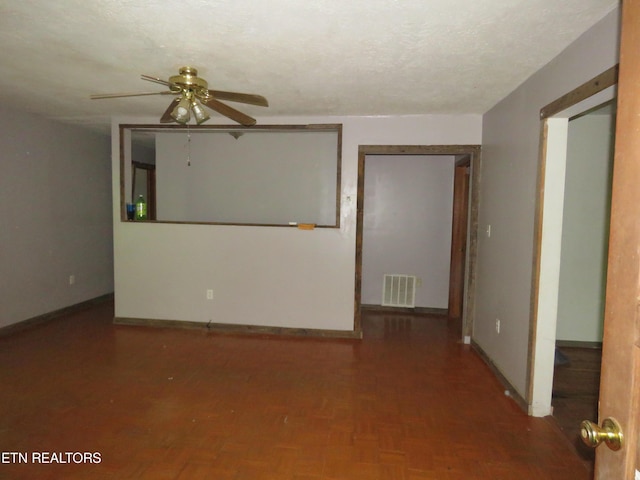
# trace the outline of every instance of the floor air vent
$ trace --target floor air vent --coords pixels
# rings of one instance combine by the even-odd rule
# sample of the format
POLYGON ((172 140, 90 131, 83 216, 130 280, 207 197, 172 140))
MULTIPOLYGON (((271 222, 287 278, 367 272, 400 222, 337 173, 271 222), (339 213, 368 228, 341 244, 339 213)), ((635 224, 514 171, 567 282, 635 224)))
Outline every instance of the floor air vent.
POLYGON ((416 276, 384 274, 382 306, 405 307, 409 307, 413 308, 415 303, 415 294, 416 276))

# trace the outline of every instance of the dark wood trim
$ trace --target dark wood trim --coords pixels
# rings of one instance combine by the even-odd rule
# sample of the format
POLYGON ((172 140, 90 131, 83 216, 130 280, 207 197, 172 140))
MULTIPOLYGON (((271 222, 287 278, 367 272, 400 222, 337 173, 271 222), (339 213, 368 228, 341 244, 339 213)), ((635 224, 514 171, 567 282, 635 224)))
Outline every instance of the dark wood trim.
POLYGON ((342 124, 337 124, 336 127, 338 131, 337 148, 337 157, 336 200, 336 215, 335 224, 332 228, 340 228, 341 222, 341 205, 342 197, 341 198, 342 187, 342 124))
POLYGON ((119 325, 182 329, 192 329, 219 334, 238 335, 253 335, 286 336, 335 339, 344 339, 357 340, 362 338, 361 333, 350 331, 295 328, 228 324, 186 321, 121 317, 114 317, 114 324, 119 325))
POLYGON ((472 338, 475 315, 476 289, 478 246, 479 216, 480 192, 481 174, 482 154, 480 148, 478 151, 471 155, 470 201, 469 210, 469 230, 468 234, 469 244, 467 248, 468 252, 467 256, 468 260, 467 273, 468 277, 466 281, 465 290, 465 295, 466 305, 464 309, 462 328, 462 334, 464 338, 472 338))
POLYGON ((155 220, 156 221, 148 220, 147 221, 141 220, 137 220, 134 222, 125 222, 128 223, 137 223, 164 224, 187 225, 213 225, 222 226, 245 227, 267 227, 290 228, 301 230, 328 229, 339 229, 339 226, 327 225, 303 224, 277 224, 255 223, 238 223, 216 222, 171 221, 155 220), (310 226, 313 225, 313 228, 303 228, 306 226, 310 226))
MULTIPOLYGON (((141 131, 172 130, 253 131, 334 131, 338 134, 337 147, 336 195, 335 204, 335 223, 330 225, 315 225, 315 228, 340 229, 341 216, 342 146, 343 124, 311 124, 293 125, 289 124, 277 125, 262 125, 248 126, 236 125, 186 125, 164 124, 119 124, 120 182, 120 201, 121 221, 127 223, 125 201, 124 160, 125 156, 124 139, 124 131, 133 129, 141 131)), ((137 223, 188 224, 207 225, 265 227, 292 227, 292 225, 284 224, 213 222, 174 221, 156 221, 155 166, 154 166, 153 186, 148 185, 148 191, 153 188, 153 203, 148 202, 148 208, 152 217, 145 221, 137 221, 137 223)), ((145 165, 136 162, 137 166, 145 165)), ((293 225, 294 229, 298 227, 293 225)))
POLYGON ((556 347, 578 348, 601 349, 603 344, 600 340, 600 342, 576 341, 572 340, 556 340, 556 347))
POLYGON ((400 314, 405 314, 417 316, 448 316, 448 310, 439 308, 417 307, 413 308, 393 307, 369 304, 361 304, 361 312, 379 313, 400 314))
MULTIPOLYGON (((125 183, 124 162, 125 153, 124 130, 123 125, 119 125, 119 135, 118 139, 119 147, 119 195, 120 217, 121 222, 127 222, 126 203, 125 183)), ((134 201, 133 197, 130 201, 134 201)))
POLYGON ((480 145, 359 145, 359 151, 365 155, 399 155, 403 154, 418 155, 453 155, 476 154, 480 152, 480 145))
POLYGON ((451 248, 450 271, 448 307, 449 316, 453 319, 458 319, 462 318, 464 302, 465 267, 466 263, 469 204, 471 158, 468 154, 455 162, 454 177, 451 248))
POLYGON ((364 210, 364 184, 366 155, 471 155, 471 177, 470 181, 471 195, 471 202, 469 216, 469 256, 468 277, 465 283, 465 292, 467 303, 463 317, 463 324, 462 331, 464 336, 470 336, 473 328, 473 318, 475 311, 475 286, 477 254, 477 239, 481 145, 360 145, 358 150, 357 206, 356 211, 356 233, 354 311, 354 332, 361 332, 361 308, 363 228, 364 210))
POLYGON ((490 369, 505 389, 505 394, 512 398, 521 410, 528 414, 528 404, 524 398, 519 394, 513 386, 492 361, 483 349, 473 339, 470 344, 473 349, 490 369))
POLYGON ((9 325, 0 328, 0 337, 9 335, 44 324, 59 317, 87 309, 104 302, 113 301, 114 294, 110 293, 75 304, 50 312, 9 325))
POLYGON ((605 89, 617 84, 619 69, 620 66, 616 65, 559 98, 545 106, 540 111, 540 116, 541 120, 551 117, 584 100, 605 89))
POLYGON ((163 124, 120 124, 120 129, 153 130, 203 130, 240 131, 270 131, 311 130, 318 131, 329 130, 342 131, 342 124, 338 123, 332 124, 327 124, 288 124, 276 125, 272 124, 264 125, 245 126, 239 125, 191 125, 163 124))
POLYGON ((532 262, 532 275, 529 313, 530 311, 528 350, 526 374, 527 383, 526 400, 530 403, 533 397, 533 388, 534 384, 533 380, 535 357, 535 347, 537 339, 537 324, 539 295, 540 291, 539 285, 540 281, 542 241, 542 233, 544 206, 544 197, 545 175, 547 151, 548 124, 545 118, 541 123, 541 127, 539 143, 539 152, 535 206, 534 237, 534 248, 532 262))
POLYGON ((362 272, 363 234, 364 204, 364 188, 365 162, 366 154, 360 146, 358 154, 357 198, 356 219, 355 271, 354 310, 354 331, 362 333, 361 304, 362 272))

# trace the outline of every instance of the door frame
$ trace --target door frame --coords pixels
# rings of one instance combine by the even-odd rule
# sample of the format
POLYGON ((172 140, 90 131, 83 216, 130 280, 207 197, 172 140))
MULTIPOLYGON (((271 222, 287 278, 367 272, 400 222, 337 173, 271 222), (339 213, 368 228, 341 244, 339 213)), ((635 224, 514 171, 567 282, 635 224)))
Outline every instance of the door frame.
POLYGON ((471 155, 457 156, 454 169, 454 184, 453 199, 451 253, 448 308, 449 319, 461 319, 465 301, 464 296, 465 287, 464 283, 466 263, 466 253, 468 233, 469 197, 470 185, 471 155))
POLYGON ((470 181, 468 229, 467 244, 467 256, 464 287, 465 297, 462 319, 462 335, 466 344, 470 342, 473 326, 473 317, 475 310, 475 292, 477 261, 477 239, 479 192, 481 163, 481 147, 477 145, 359 145, 358 152, 356 231, 355 274, 354 303, 354 333, 362 335, 361 302, 364 206, 364 187, 366 155, 469 155, 471 168, 470 181))
MULTIPOLYGON (((549 311, 554 308, 553 301, 546 292, 554 287, 558 275, 545 259, 545 255, 554 256, 547 250, 560 248, 556 243, 544 241, 543 230, 550 218, 559 213, 553 211, 554 205, 549 206, 551 211, 545 211, 545 196, 551 195, 554 189, 547 185, 547 173, 551 182, 558 173, 551 170, 558 165, 547 165, 547 159, 554 148, 566 148, 566 138, 558 140, 555 132, 559 129, 552 129, 552 123, 561 120, 553 117, 561 115, 565 122, 565 130, 568 118, 589 109, 586 102, 591 106, 599 105, 609 99, 610 89, 615 88, 618 78, 617 64, 542 108, 540 112, 540 142, 537 180, 532 279, 531 284, 529 334, 527 365, 527 385, 526 401, 528 408, 528 413, 534 416, 544 416, 550 414, 551 398, 553 377, 555 341, 555 314, 549 311)), ((564 178, 564 165, 562 167, 562 178, 564 178)))

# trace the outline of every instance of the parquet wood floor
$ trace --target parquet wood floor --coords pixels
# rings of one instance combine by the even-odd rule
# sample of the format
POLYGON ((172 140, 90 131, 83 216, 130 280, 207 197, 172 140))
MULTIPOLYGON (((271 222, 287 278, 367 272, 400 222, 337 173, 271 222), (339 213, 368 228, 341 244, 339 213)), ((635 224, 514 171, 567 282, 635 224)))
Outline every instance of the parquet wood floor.
POLYGON ((366 313, 363 319, 363 341, 208 334, 201 331, 112 325, 113 304, 106 303, 0 339, 0 479, 135 479, 295 480, 374 479, 391 480, 526 479, 585 480, 591 476, 556 426, 547 420, 527 417, 503 391, 502 387, 476 353, 458 341, 459 333, 442 317, 366 313), (32 455, 40 452, 97 452, 101 463, 56 463, 33 463, 32 455), (28 454, 27 463, 10 462, 7 451, 28 454))

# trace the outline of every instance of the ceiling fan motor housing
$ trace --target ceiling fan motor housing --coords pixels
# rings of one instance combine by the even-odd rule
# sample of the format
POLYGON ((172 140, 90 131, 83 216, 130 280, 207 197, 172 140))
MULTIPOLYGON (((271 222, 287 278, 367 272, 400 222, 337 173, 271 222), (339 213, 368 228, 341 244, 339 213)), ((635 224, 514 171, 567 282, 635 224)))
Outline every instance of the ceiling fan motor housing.
POLYGON ((184 92, 190 90, 200 96, 207 97, 208 95, 208 82, 205 80, 197 76, 197 69, 186 66, 179 69, 179 75, 171 76, 169 79, 169 83, 177 85, 181 87, 184 92))

